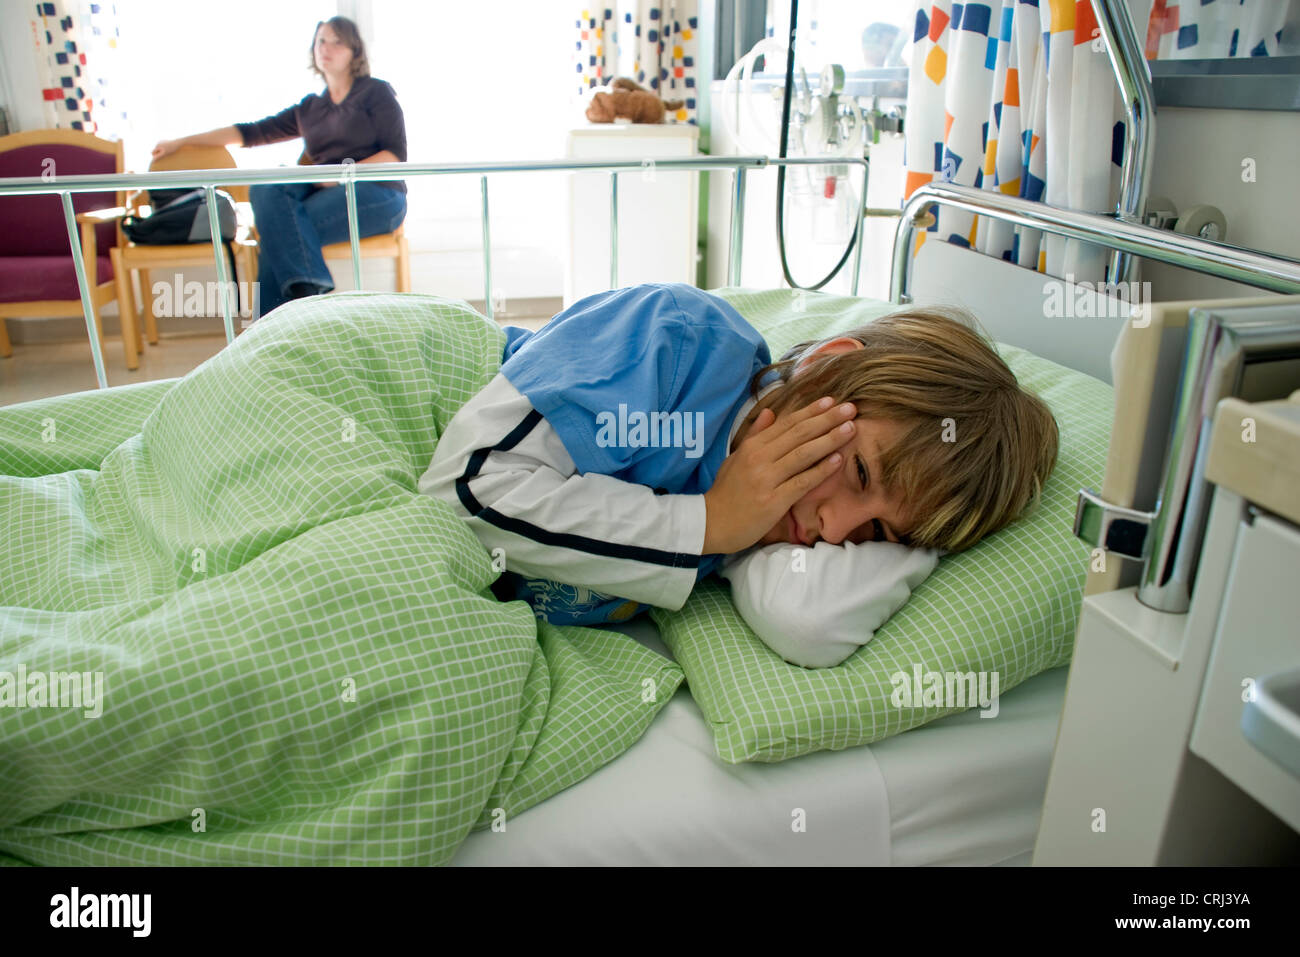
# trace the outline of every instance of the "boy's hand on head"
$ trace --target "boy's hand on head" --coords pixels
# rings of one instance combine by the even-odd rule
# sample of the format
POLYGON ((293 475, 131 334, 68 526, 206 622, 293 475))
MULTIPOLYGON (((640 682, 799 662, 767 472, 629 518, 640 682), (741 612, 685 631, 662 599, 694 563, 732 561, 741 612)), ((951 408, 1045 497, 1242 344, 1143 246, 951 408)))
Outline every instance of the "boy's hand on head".
POLYGON ((851 402, 838 405, 829 397, 777 418, 769 408, 762 411, 737 449, 724 460, 713 486, 705 493, 706 525, 703 554, 722 554, 740 551, 754 544, 805 494, 819 485, 841 465, 838 451, 853 439, 857 409, 851 402))

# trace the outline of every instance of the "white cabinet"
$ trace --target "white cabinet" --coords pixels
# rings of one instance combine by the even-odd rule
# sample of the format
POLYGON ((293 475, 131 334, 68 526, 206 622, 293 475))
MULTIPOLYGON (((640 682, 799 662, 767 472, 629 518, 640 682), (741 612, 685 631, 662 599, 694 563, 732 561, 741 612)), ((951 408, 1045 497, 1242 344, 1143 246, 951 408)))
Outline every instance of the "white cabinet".
MULTIPOLYGON (((644 282, 695 282, 697 254, 698 172, 665 172, 654 165, 656 160, 697 155, 698 127, 688 125, 594 124, 569 132, 566 156, 574 160, 629 159, 638 161, 639 167, 618 174, 617 288, 644 282)), ((566 253, 564 307, 585 296, 611 288, 610 172, 570 173, 568 211, 568 248, 566 253)))
MULTIPOLYGON (((1205 475, 1215 488, 1190 609, 1182 615, 1157 611, 1138 603, 1133 587, 1104 592, 1084 598, 1060 728, 1034 858, 1036 865, 1280 864, 1300 862, 1300 779, 1289 768, 1295 735, 1263 738, 1285 760, 1278 760, 1258 748, 1243 732, 1244 692, 1262 677, 1290 675, 1300 668, 1300 477, 1300 391, 1289 401, 1249 403, 1232 397, 1219 402, 1205 475), (1242 424, 1250 418, 1257 430, 1246 439, 1242 424)), ((1274 725, 1286 730, 1289 712, 1274 709, 1274 725)), ((1256 738, 1268 734, 1268 725, 1254 725, 1256 738)))

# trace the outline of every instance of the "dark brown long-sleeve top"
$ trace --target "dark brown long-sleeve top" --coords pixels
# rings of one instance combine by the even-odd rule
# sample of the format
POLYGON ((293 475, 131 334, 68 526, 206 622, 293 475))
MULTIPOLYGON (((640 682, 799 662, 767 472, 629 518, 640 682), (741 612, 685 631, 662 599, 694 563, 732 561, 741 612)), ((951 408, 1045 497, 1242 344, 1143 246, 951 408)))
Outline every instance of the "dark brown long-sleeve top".
MULTIPOLYGON (((367 76, 354 78, 351 89, 341 103, 334 104, 327 89, 320 94, 309 94, 298 103, 278 113, 253 123, 235 123, 245 146, 257 146, 303 137, 305 150, 311 164, 338 164, 345 160, 360 161, 383 150, 389 150, 402 162, 407 161, 407 151, 404 117, 391 86, 387 82, 367 76)), ((378 184, 406 192, 405 183, 400 181, 383 181, 378 184)))

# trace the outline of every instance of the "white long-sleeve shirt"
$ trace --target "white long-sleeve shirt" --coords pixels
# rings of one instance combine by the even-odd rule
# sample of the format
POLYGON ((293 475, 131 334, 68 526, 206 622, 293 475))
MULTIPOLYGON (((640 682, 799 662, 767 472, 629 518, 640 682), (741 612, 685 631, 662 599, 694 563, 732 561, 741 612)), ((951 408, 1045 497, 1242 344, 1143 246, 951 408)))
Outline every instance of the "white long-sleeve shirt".
MULTIPOLYGON (((706 514, 703 495, 658 494, 652 489, 596 473, 580 474, 556 432, 504 376, 499 374, 452 418, 417 488, 451 504, 489 550, 503 549, 507 569, 524 577, 544 603, 548 581, 586 589, 601 597, 617 596, 635 603, 679 610, 694 587, 704 540, 706 514)), ((743 409, 732 427, 732 436, 752 402, 743 409)))

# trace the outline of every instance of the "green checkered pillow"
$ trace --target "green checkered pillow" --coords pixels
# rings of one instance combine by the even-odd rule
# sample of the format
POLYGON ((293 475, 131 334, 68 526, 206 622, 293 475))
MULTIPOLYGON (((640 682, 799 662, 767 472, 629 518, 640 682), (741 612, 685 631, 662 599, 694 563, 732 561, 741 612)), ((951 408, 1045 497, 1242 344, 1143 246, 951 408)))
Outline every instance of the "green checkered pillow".
MULTIPOLYGON (((1107 449, 1113 399, 1109 385, 1014 347, 999 345, 999 351, 1024 387, 1037 393, 1052 409, 1060 430, 1059 460, 1038 510, 969 550, 946 557, 869 643, 836 668, 811 670, 789 664, 755 637, 732 604, 728 586, 712 577, 699 585, 681 611, 654 610, 654 619, 685 674, 692 693, 712 728, 719 757, 728 762, 779 761, 818 750, 837 750, 874 742, 963 709, 903 700, 892 678, 903 673, 909 689, 930 682, 925 673, 996 673, 1000 693, 1045 670, 1069 663, 1089 551, 1071 532, 1077 489, 1100 484, 1107 449)), ((775 358, 799 341, 837 334, 899 308, 887 303, 789 291, 758 292, 731 289, 719 291, 765 336, 775 358)))

